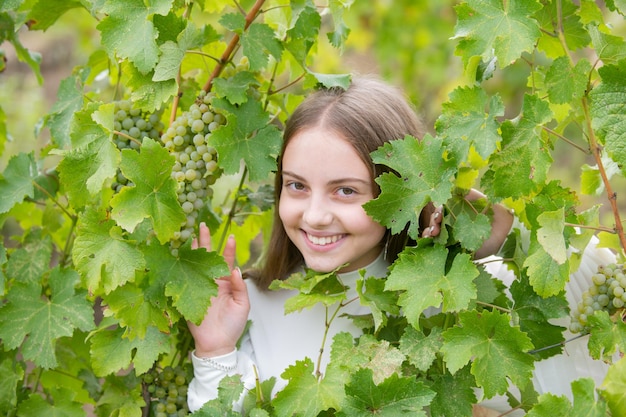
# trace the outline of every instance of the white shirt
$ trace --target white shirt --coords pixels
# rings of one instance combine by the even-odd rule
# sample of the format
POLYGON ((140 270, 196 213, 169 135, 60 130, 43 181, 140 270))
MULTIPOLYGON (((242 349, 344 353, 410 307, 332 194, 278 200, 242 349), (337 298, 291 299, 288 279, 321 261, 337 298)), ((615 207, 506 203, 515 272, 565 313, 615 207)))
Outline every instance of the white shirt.
MULTIPOLYGON (((192 355, 192 360, 194 367, 194 378, 188 388, 188 404, 191 412, 198 409, 207 401, 217 397, 217 387, 220 381, 225 375, 242 374, 246 390, 254 388, 256 383, 254 368, 256 366, 261 382, 273 376, 277 378, 274 394, 283 388, 287 382, 279 377, 287 367, 308 356, 315 365, 319 356, 324 333, 326 312, 324 306, 318 303, 311 308, 288 314, 284 313, 285 301, 299 293, 295 290, 260 291, 255 284, 247 280, 248 291, 251 309, 249 315, 252 324, 242 339, 240 349, 222 356, 211 359, 227 367, 237 365, 237 369, 227 372, 218 369, 192 355)), ((323 349, 321 371, 325 369, 329 360, 332 337, 341 332, 348 332, 358 337, 362 332, 349 318, 339 316, 343 313, 354 315, 370 314, 370 308, 361 305, 357 300, 346 305, 332 322, 323 349)), ((359 270, 338 275, 342 283, 348 287, 346 301, 358 297, 354 284, 360 276, 359 270)), ((386 277, 388 264, 381 254, 376 260, 366 267, 366 277, 386 277)), ((329 307, 330 315, 336 309, 335 305, 329 307)))

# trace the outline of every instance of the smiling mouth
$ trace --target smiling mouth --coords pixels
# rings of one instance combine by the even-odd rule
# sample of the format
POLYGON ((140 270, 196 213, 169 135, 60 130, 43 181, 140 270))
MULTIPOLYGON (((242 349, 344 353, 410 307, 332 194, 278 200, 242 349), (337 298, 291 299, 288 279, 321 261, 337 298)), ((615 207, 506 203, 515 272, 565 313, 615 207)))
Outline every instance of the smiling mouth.
POLYGON ((342 234, 338 235, 319 237, 306 233, 306 236, 309 241, 314 244, 319 246, 323 246, 331 244, 336 242, 346 236, 342 234))

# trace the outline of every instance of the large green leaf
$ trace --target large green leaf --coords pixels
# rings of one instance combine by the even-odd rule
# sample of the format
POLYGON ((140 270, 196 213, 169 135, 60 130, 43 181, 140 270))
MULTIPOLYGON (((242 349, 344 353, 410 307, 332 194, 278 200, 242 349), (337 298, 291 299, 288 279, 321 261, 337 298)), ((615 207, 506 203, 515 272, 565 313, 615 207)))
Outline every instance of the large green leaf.
POLYGON ((400 233, 409 223, 409 233, 411 237, 418 238, 419 216, 423 208, 430 202, 440 205, 444 203, 451 197, 452 181, 455 170, 453 161, 443 159, 444 150, 440 139, 427 135, 421 141, 409 136, 401 140, 389 142, 371 154, 375 164, 383 164, 398 172, 399 176, 391 173, 383 174, 375 180, 380 185, 381 193, 377 198, 368 202, 364 206, 368 214, 378 222, 390 228, 393 233, 400 233))
POLYGON ((617 65, 607 65, 598 70, 602 78, 602 83, 591 92, 591 111, 593 119, 593 126, 596 132, 603 138, 606 151, 621 168, 623 174, 626 175, 626 113, 623 106, 626 101, 626 58, 617 65))
POLYGON ((532 17, 535 12, 541 9, 541 4, 534 0, 517 1, 485 0, 469 0, 456 6, 458 17, 455 33, 455 38, 460 40, 456 52, 467 61, 474 56, 481 56, 484 61, 489 61, 494 55, 502 67, 508 66, 521 56, 523 52, 530 52, 534 49, 537 39, 541 36, 540 28, 536 20, 532 17))
POLYGON ((90 330, 94 324, 92 305, 86 299, 86 293, 82 291, 75 292, 74 285, 78 282, 79 276, 75 271, 57 269, 51 272, 49 282, 52 296, 48 298, 41 298, 41 287, 37 285, 22 285, 13 287, 7 297, 8 301, 0 310, 0 335, 6 348, 15 349, 21 345, 21 352, 25 359, 30 361, 43 368, 52 368, 56 366, 55 343, 57 338, 71 336, 76 328, 85 331, 90 330))
POLYGON ((447 367, 453 374, 471 361, 471 372, 475 376, 478 386, 483 387, 486 397, 490 398, 497 394, 503 394, 508 390, 509 379, 518 386, 523 387, 529 382, 532 375, 533 365, 533 358, 527 353, 533 346, 529 338, 517 327, 511 326, 511 317, 507 314, 503 314, 497 311, 490 312, 486 311, 479 312, 474 310, 459 313, 459 321, 457 325, 445 331, 443 335, 445 343, 442 348, 447 367))
POLYGON ((37 168, 34 159, 34 153, 25 154, 21 153, 10 159, 8 164, 0 179, 0 195, 2 195, 2 199, 0 199, 0 214, 8 212, 14 205, 21 202, 27 197, 34 198, 34 187, 33 183, 38 174, 37 168))
POLYGON ((444 312, 461 310, 467 308, 470 302, 477 294, 476 287, 472 280, 480 274, 468 254, 458 254, 453 258, 450 268, 446 269, 448 251, 444 246, 436 245, 436 246, 417 248, 406 248, 394 264, 385 286, 385 290, 402 291, 398 303, 402 307, 408 320, 415 328, 419 328, 419 320, 422 313, 428 307, 441 307, 444 312))
POLYGON ((176 192, 177 183, 171 176, 171 168, 174 164, 174 160, 167 150, 152 139, 144 138, 140 152, 128 149, 122 150, 122 159, 120 167, 125 177, 132 181, 133 186, 125 187, 111 199, 111 217, 124 229, 132 232, 139 223, 148 218, 151 222, 157 237, 162 244, 171 239, 176 231, 180 230, 181 224, 187 220, 178 200, 176 192))

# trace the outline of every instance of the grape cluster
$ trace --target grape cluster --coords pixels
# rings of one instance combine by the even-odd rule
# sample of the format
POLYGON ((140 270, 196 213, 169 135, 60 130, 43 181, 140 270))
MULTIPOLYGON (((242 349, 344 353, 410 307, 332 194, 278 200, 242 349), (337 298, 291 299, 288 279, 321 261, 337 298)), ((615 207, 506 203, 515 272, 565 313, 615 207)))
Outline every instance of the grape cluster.
MULTIPOLYGON (((127 100, 121 100, 114 103, 114 129, 115 133, 113 138, 114 142, 118 149, 133 149, 138 150, 144 137, 149 137, 153 139, 158 140, 160 136, 160 132, 164 129, 164 125, 161 120, 161 112, 147 113, 138 108, 134 107, 131 101, 127 100)), ((128 185, 128 181, 123 175, 119 169, 111 187, 114 191, 119 192, 123 186, 128 185)))
POLYGON ((626 301, 626 271, 623 264, 598 265, 597 272, 592 275, 592 280, 593 284, 588 290, 583 293, 582 299, 578 304, 577 308, 572 314, 570 328, 571 333, 578 333, 584 331, 587 327, 588 319, 595 311, 602 310, 606 311, 612 315, 616 310, 624 308, 626 301))
POLYGON ((191 370, 182 366, 167 366, 162 369, 153 369, 143 375, 143 381, 151 398, 150 407, 150 416, 155 417, 172 417, 187 416, 189 413, 187 402, 187 393, 188 385, 191 379, 191 370))
POLYGON ((212 144, 211 136, 213 132, 226 122, 226 118, 221 114, 216 112, 211 105, 212 95, 201 92, 196 102, 186 111, 176 118, 161 137, 162 144, 175 158, 175 163, 172 170, 172 176, 177 182, 178 199, 186 216, 186 220, 171 242, 171 246, 173 251, 193 236, 197 219, 201 210, 212 195, 212 186, 222 173, 217 164, 217 153, 212 144))

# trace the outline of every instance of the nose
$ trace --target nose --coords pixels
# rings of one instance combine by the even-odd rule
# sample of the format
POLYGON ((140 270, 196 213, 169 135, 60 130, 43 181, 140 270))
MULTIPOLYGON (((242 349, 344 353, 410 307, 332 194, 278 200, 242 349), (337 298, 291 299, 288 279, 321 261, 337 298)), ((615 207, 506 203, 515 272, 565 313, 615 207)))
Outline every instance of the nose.
POLYGON ((314 228, 319 228, 327 226, 331 224, 333 220, 333 217, 331 209, 331 204, 322 197, 320 196, 312 195, 307 201, 308 203, 305 208, 303 214, 303 219, 306 224, 314 228))

